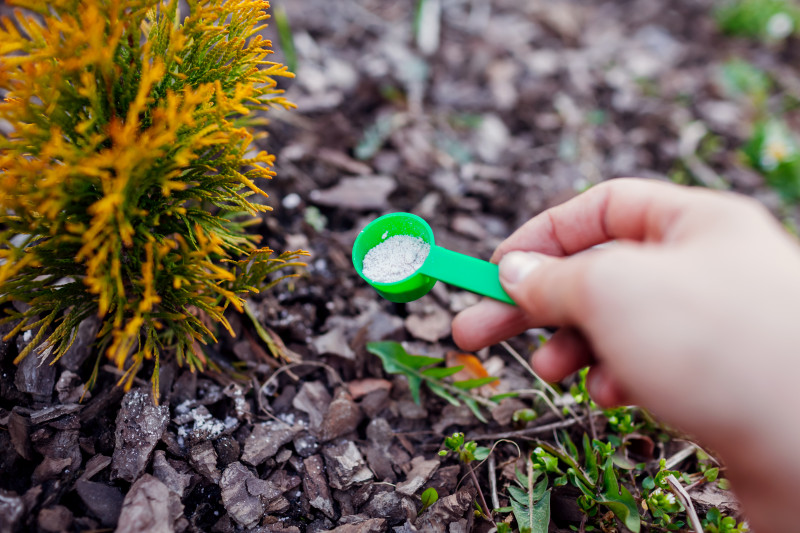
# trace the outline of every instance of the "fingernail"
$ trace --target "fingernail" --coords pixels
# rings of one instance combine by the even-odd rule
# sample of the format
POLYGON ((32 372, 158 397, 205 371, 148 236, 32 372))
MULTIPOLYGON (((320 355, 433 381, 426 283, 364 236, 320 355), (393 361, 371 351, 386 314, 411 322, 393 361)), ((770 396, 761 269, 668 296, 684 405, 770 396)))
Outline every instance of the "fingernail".
POLYGON ((499 264, 499 276, 506 282, 510 284, 515 284, 521 281, 542 262, 538 254, 516 251, 505 254, 499 264))

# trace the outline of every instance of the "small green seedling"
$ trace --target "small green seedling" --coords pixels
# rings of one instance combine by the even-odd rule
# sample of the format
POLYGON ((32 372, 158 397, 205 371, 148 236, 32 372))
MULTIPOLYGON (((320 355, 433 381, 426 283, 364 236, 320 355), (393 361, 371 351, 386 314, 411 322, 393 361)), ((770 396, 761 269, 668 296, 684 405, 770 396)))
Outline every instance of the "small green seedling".
POLYGON ((597 516, 599 506, 607 508, 632 532, 637 533, 641 530, 641 522, 636 501, 628 489, 619 482, 619 476, 614 464, 615 449, 611 444, 591 439, 584 433, 583 442, 583 465, 579 464, 581 453, 566 433, 561 434, 561 443, 556 447, 541 441, 531 456, 534 470, 555 476, 552 482, 553 486, 562 486, 569 483, 583 492, 578 499, 579 508, 589 517, 597 516))
POLYGON ((711 507, 702 523, 705 533, 748 533, 750 530, 746 522, 737 523, 735 518, 723 515, 717 507, 711 507))
POLYGON ((399 212, 382 216, 368 224, 359 234, 355 241, 352 254, 353 265, 360 276, 378 291, 381 296, 393 302, 404 303, 418 299, 428 293, 438 280, 481 295, 514 305, 514 301, 508 295, 499 282, 498 265, 436 246, 432 229, 423 219, 413 214, 399 212), (390 238, 399 235, 404 235, 419 238, 430 246, 430 250, 423 264, 415 272, 401 280, 385 283, 372 280, 363 273, 364 258, 370 250, 390 238))
POLYGON ((421 496, 422 506, 418 513, 418 517, 420 515, 431 506, 438 501, 439 496, 435 488, 430 487, 424 491, 421 496))
POLYGON ((484 496, 474 470, 469 464, 475 461, 482 461, 488 458, 491 452, 489 448, 477 445, 475 441, 465 441, 464 433, 458 432, 449 437, 446 437, 443 444, 445 449, 440 451, 439 455, 443 457, 452 452, 456 454, 459 460, 468 468, 469 474, 478 492, 480 503, 475 502, 476 510, 476 515, 492 520, 492 514, 484 496))
POLYGON ((511 507, 521 533, 548 533, 550 520, 550 497, 551 493, 547 476, 540 471, 529 469, 529 475, 524 474, 516 468, 516 481, 518 485, 509 485, 508 490, 511 507))
POLYGON ((452 367, 433 366, 444 363, 444 359, 417 355, 408 354, 400 343, 388 341, 385 342, 372 342, 367 344, 367 350, 381 359, 385 371, 390 374, 401 374, 406 376, 412 397, 416 404, 421 404, 420 395, 420 389, 423 382, 435 394, 455 406, 466 405, 481 422, 487 423, 488 421, 481 411, 481 407, 492 409, 496 404, 492 399, 487 399, 469 392, 496 381, 497 377, 489 377, 455 381, 448 383, 443 380, 456 374, 463 369, 463 365, 452 367))

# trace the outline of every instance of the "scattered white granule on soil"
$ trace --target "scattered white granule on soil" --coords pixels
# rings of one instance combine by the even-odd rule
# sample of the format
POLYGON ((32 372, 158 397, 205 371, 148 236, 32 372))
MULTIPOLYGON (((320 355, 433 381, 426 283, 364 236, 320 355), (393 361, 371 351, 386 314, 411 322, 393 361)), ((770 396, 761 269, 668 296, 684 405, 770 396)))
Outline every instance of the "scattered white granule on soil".
POLYGON ((430 245, 420 238, 407 235, 395 235, 382 242, 371 249, 364 257, 362 271, 365 276, 374 282, 383 283, 392 283, 402 280, 411 275, 422 266, 430 251, 430 245))

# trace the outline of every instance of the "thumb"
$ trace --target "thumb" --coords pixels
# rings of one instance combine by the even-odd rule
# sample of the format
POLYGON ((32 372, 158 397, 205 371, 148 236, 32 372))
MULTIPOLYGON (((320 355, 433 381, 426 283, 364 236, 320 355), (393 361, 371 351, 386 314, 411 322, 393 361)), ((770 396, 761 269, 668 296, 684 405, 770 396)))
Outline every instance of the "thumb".
POLYGON ((584 316, 587 302, 587 284, 585 280, 592 254, 581 254, 565 258, 558 258, 532 252, 512 251, 503 256, 499 263, 499 274, 501 283, 508 294, 528 316, 534 327, 574 325, 579 326, 584 316))

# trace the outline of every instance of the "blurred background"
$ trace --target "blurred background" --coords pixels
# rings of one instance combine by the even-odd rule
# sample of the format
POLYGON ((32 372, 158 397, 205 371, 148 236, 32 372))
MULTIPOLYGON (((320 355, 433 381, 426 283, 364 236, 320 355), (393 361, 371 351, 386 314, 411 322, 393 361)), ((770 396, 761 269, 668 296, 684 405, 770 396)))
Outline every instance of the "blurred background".
MULTIPOLYGON (((601 181, 619 176, 638 176, 745 193, 761 201, 794 232, 800 220, 800 151, 800 8, 794 0, 616 0, 610 1, 524 0, 273 0, 269 34, 277 51, 271 58, 289 64, 298 77, 281 82, 298 110, 271 112, 265 147, 277 155, 277 177, 267 186, 275 212, 265 216, 273 248, 306 248, 313 252, 309 273, 317 282, 302 287, 328 302, 313 313, 318 327, 328 315, 354 314, 358 295, 373 302, 375 295, 354 273, 348 256, 355 233, 378 214, 398 210, 411 211, 429 220, 441 245, 487 259, 496 245, 527 219, 601 181), (335 290, 326 289, 325 279, 335 282, 335 290)), ((438 301, 452 312, 467 304, 472 296, 438 287, 438 301)))

